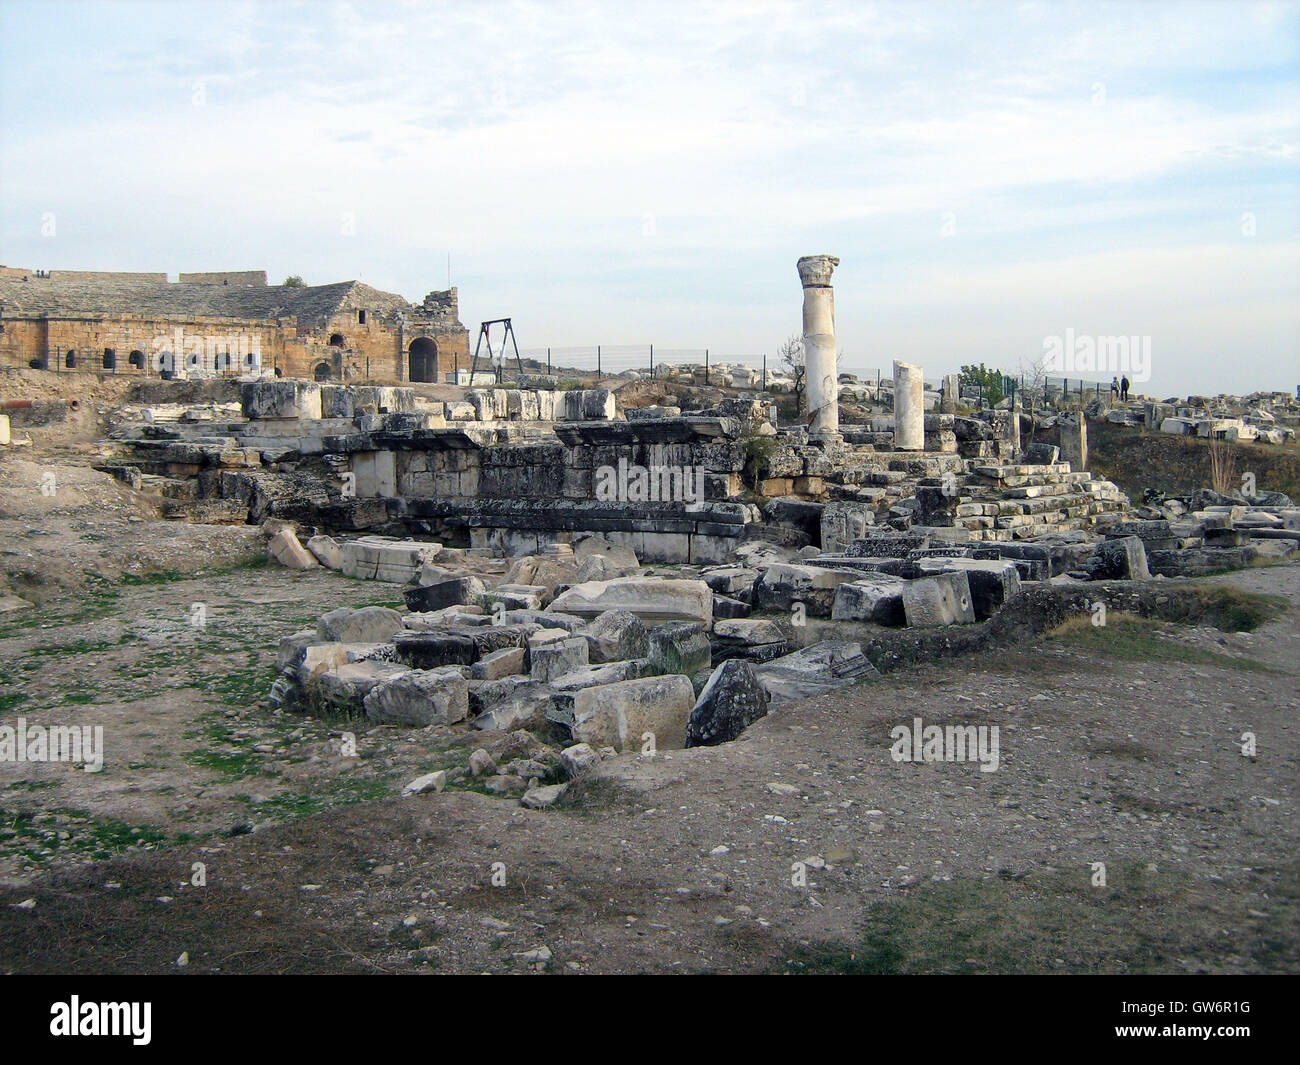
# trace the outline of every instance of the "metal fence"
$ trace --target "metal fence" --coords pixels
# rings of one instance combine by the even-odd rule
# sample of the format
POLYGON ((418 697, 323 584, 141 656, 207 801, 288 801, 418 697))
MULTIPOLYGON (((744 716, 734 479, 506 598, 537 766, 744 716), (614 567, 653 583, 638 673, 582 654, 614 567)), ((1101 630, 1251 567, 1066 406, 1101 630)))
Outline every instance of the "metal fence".
MULTIPOLYGON (((651 344, 623 345, 568 346, 519 349, 519 357, 525 372, 562 377, 610 377, 633 371, 645 377, 663 377, 669 367, 696 369, 709 376, 718 375, 733 367, 747 367, 756 381, 756 387, 764 388, 771 377, 785 374, 779 356, 773 353, 738 352, 724 349, 698 348, 668 348, 651 344)), ((841 365, 839 372, 853 374, 861 385, 874 387, 882 377, 880 369, 841 365)), ((502 365, 503 375, 512 378, 518 369, 514 351, 507 348, 502 365)), ((481 353, 477 365, 478 372, 490 372, 495 368, 481 353)))

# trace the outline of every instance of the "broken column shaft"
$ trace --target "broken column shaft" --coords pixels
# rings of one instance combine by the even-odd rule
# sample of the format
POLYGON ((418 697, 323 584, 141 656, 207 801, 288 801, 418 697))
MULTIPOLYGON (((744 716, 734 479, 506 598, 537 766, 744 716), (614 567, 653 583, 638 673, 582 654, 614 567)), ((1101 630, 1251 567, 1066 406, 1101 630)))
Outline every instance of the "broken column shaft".
POLYGON ((837 353, 834 319, 834 296, 830 281, 833 270, 840 263, 838 258, 826 255, 800 257, 797 266, 803 288, 803 340, 805 364, 805 380, 810 416, 809 432, 813 437, 831 440, 838 439, 838 394, 837 353))
POLYGON ((924 425, 924 376, 921 367, 896 360, 893 364, 894 388, 894 449, 923 451, 925 444, 924 425))

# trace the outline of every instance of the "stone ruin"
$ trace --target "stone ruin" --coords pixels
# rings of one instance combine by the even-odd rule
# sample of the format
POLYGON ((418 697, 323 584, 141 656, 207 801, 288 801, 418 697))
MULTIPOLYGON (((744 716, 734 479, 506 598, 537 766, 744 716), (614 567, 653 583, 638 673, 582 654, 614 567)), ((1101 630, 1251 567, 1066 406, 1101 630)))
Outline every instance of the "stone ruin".
POLYGON ((402 585, 406 610, 340 608, 282 642, 273 702, 284 708, 362 713, 373 722, 414 726, 468 722, 479 729, 556 729, 569 746, 548 770, 488 774, 507 792, 562 777, 559 767, 638 747, 648 732, 660 748, 730 741, 774 704, 832 690, 876 672, 852 634, 873 627, 962 625, 987 620, 1014 597, 1023 582, 1134 579, 1202 573, 1293 553, 1300 544, 1300 512, 1285 496, 1248 506, 1206 499, 1149 501, 1137 512, 1117 486, 1086 472, 1086 421, 1062 414, 1062 446, 1023 442, 1020 407, 961 415, 955 377, 931 394, 918 367, 894 363, 891 411, 855 427, 838 421, 831 256, 800 259, 809 357, 810 425, 776 426, 764 401, 730 397, 705 410, 622 409, 610 390, 470 389, 462 401, 430 404, 405 388, 248 379, 239 405, 130 411, 113 432, 124 454, 100 467, 158 496, 176 519, 266 523, 272 556, 291 568, 326 566, 347 576, 402 585), (845 623, 845 638, 802 644, 795 615, 845 623))

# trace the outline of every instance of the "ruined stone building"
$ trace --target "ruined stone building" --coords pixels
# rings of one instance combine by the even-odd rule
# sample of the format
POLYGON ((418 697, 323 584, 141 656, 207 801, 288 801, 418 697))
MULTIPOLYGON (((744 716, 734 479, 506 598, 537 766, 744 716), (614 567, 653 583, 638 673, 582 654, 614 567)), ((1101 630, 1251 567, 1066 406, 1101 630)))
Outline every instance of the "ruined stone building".
POLYGON ((182 273, 174 284, 163 274, 68 271, 39 272, 0 266, 0 365, 56 371, 178 376, 206 376, 268 371, 280 376, 330 381, 440 382, 469 365, 468 332, 459 319, 457 289, 430 292, 419 305, 356 281, 301 287, 267 285, 266 271, 182 273))

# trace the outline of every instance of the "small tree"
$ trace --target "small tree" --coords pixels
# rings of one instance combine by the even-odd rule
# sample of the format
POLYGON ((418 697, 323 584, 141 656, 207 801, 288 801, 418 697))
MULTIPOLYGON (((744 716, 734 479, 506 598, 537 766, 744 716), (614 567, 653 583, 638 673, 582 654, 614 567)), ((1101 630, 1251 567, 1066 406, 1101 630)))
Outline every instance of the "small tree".
POLYGON ((989 406, 995 406, 1005 398, 1003 390, 1003 374, 997 369, 988 368, 982 363, 977 366, 972 364, 961 367, 960 374, 961 383, 980 387, 985 400, 989 406))
POLYGON ((306 287, 305 283, 300 275, 289 275, 282 283, 283 287, 292 287, 290 288, 306 287))
POLYGON ((793 334, 777 349, 777 367, 794 381, 792 390, 796 401, 796 409, 802 414, 804 410, 806 382, 806 361, 802 337, 793 334))

